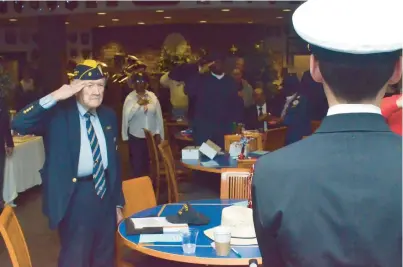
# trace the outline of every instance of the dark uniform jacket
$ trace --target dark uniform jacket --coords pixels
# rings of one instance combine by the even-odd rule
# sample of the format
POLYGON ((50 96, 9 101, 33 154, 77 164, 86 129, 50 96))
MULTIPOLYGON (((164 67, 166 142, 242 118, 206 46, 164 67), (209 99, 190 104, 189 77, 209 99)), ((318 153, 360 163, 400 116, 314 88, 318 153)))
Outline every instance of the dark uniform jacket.
POLYGON ((372 113, 352 113, 326 116, 321 125, 313 135, 303 140, 261 157, 257 162, 253 179, 252 193, 255 228, 264 266, 273 267, 397 267, 402 266, 402 137, 392 133, 381 115, 372 113))

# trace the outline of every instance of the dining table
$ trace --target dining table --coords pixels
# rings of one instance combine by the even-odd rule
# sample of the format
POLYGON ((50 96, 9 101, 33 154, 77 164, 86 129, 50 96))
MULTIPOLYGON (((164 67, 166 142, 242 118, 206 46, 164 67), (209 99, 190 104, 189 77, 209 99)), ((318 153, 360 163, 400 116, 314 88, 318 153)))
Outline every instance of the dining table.
POLYGON ((118 227, 118 232, 124 243, 128 248, 150 256, 170 261, 203 265, 234 266, 248 266, 249 261, 253 259, 257 260, 260 265, 262 262, 261 254, 258 245, 232 245, 233 250, 226 256, 217 256, 215 250, 212 245, 213 241, 204 234, 205 230, 221 225, 221 220, 222 210, 226 207, 239 204, 246 201, 241 199, 209 199, 207 200, 196 200, 185 202, 166 204, 147 209, 136 213, 126 220, 130 220, 130 218, 159 217, 164 217, 176 214, 182 208, 185 203, 190 204, 196 211, 211 219, 207 225, 189 225, 189 228, 197 229, 199 231, 196 243, 196 249, 194 254, 184 254, 183 252, 181 240, 174 242, 164 242, 140 243, 141 235, 138 234, 132 235, 127 234, 125 221, 121 222, 118 227))
MULTIPOLYGON (((212 159, 211 159, 203 155, 200 156, 200 159, 181 159, 182 165, 191 170, 207 172, 212 173, 217 173, 221 174, 223 169, 234 168, 238 168, 238 159, 231 157, 229 153, 221 152, 212 159)), ((267 151, 255 151, 250 153, 250 156, 248 155, 247 159, 257 159, 261 156, 267 153, 267 151)))

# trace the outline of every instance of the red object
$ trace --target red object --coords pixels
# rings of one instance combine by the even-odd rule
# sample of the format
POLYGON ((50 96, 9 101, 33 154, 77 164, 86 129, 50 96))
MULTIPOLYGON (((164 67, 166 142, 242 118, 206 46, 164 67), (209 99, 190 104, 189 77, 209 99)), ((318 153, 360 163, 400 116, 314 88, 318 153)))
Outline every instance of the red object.
POLYGON ((382 114, 385 118, 392 131, 397 134, 402 135, 402 109, 397 106, 396 101, 403 95, 392 95, 394 96, 387 97, 382 100, 381 107, 382 114))

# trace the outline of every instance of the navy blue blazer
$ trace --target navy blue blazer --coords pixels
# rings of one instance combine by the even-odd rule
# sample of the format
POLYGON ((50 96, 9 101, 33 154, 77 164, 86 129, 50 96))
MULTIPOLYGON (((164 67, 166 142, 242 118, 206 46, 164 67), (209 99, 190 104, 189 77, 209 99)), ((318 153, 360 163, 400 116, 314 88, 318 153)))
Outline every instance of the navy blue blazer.
POLYGON ((253 211, 255 228, 264 266, 287 267, 361 267, 375 266, 380 267, 402 267, 402 137, 392 133, 381 115, 368 113, 354 113, 326 116, 317 131, 310 137, 261 157, 256 163, 252 189, 253 211))
POLYGON ((289 105, 285 114, 283 124, 287 126, 287 130, 285 140, 285 145, 291 144, 300 140, 305 136, 309 136, 312 132, 311 123, 309 112, 309 105, 307 97, 299 94, 289 105))
MULTIPOLYGON (((46 156, 44 166, 40 171, 43 183, 43 211, 48 216, 51 228, 56 228, 65 215, 70 199, 76 187, 78 164, 80 149, 80 129, 79 112, 77 107, 76 100, 74 98, 59 102, 53 107, 47 110, 42 107, 37 101, 29 105, 17 113, 12 123, 12 128, 20 134, 32 134, 43 136, 46 156)), ((108 164, 108 190, 111 190, 113 202, 117 206, 123 206, 125 201, 123 196, 122 187, 120 158, 117 150, 118 130, 117 118, 113 110, 107 107, 101 105, 97 110, 97 114, 101 123, 104 133, 107 145, 108 164)))

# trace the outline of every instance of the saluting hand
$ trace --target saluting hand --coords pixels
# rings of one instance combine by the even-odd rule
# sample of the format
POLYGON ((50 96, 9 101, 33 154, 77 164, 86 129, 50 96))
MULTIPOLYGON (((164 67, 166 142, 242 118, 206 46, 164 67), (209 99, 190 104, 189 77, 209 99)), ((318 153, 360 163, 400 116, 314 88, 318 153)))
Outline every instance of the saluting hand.
POLYGON ((64 85, 55 91, 51 94, 55 99, 57 101, 64 100, 69 98, 77 93, 82 90, 85 86, 85 82, 79 81, 76 82, 69 85, 64 85))

